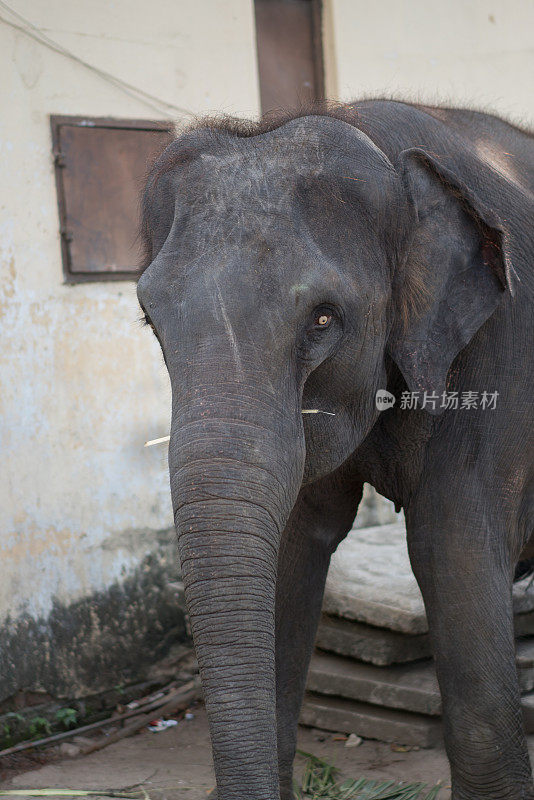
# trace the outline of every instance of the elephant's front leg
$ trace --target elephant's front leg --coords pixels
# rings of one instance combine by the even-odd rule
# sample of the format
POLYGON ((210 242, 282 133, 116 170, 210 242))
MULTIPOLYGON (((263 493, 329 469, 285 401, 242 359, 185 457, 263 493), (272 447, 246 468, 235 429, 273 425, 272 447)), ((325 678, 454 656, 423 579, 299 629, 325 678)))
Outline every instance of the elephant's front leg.
POLYGON ((512 597, 513 554, 509 553, 503 524, 490 507, 498 504, 493 497, 484 502, 478 487, 472 487, 467 498, 467 489, 443 478, 440 487, 434 486, 424 497, 421 492, 407 512, 408 540, 412 565, 424 597, 433 643, 437 674, 442 695, 445 742, 451 766, 453 800, 531 800, 534 796, 531 771, 522 720, 514 647, 512 597), (448 495, 443 497, 442 485, 447 485, 448 495))
POLYGON ((362 493, 362 484, 347 480, 337 473, 302 489, 283 535, 279 555, 276 602, 276 671, 278 746, 281 800, 293 798, 292 781, 298 722, 309 664, 321 610, 325 581, 331 554, 351 528, 362 493))

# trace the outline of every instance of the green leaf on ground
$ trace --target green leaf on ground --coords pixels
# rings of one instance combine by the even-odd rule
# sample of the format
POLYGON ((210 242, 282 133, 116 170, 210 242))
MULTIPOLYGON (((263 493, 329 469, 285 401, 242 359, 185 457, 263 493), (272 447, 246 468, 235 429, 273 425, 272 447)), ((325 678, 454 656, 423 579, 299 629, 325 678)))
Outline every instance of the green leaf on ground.
POLYGON ((440 789, 442 788, 439 784, 431 787, 424 783, 418 782, 409 784, 392 781, 369 780, 365 778, 338 780, 338 770, 327 762, 309 753, 298 751, 300 755, 307 758, 301 787, 296 787, 297 798, 302 799, 321 800, 325 797, 329 800, 438 800, 440 789))

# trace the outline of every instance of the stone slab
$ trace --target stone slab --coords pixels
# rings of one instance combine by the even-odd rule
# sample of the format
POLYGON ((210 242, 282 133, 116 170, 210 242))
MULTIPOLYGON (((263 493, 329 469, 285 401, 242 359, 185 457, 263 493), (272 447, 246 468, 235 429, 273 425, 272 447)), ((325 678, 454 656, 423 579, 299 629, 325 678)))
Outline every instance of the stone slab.
POLYGON ((385 627, 405 633, 416 634, 426 633, 428 629, 422 598, 411 569, 407 553, 405 528, 402 522, 388 525, 352 530, 337 549, 332 558, 326 584, 323 609, 326 613, 380 627, 385 627))
MULTIPOLYGON (((381 741, 427 748, 441 744, 443 738, 440 719, 365 704, 353 701, 330 697, 317 697, 312 694, 307 694, 302 707, 300 724, 332 732, 354 733, 362 737, 381 741)), ((534 734, 534 691, 522 697, 522 711, 526 734, 534 734)))
POLYGON ((365 738, 376 739, 383 741, 426 748, 434 746, 442 741, 441 724, 438 719, 430 717, 332 697, 324 697, 308 694, 305 698, 301 712, 300 723, 307 726, 335 732, 354 733, 365 738))
MULTIPOLYGON (((323 609, 328 614, 410 634, 423 634, 429 632, 423 601, 416 581, 411 570, 407 549, 404 523, 393 524, 352 530, 333 555, 327 579, 323 609)), ((534 610, 534 583, 531 577, 527 577, 514 585, 514 613, 526 613, 534 610)))
POLYGON ((519 637, 520 636, 534 635, 534 612, 530 612, 528 613, 519 613, 514 618, 514 623, 515 635, 519 637))
MULTIPOLYGON (((401 664, 384 667, 368 664, 337 655, 317 651, 312 658, 308 675, 307 689, 317 694, 338 697, 431 716, 439 716, 441 712, 441 699, 433 662, 429 659, 408 664, 401 664)), ((516 657, 520 688, 523 695, 534 690, 534 639, 517 642, 516 657)))
POLYGON ((521 580, 513 584, 513 602, 514 614, 518 615, 523 614, 528 614, 534 610, 534 581, 530 575, 521 580))
POLYGON ((441 699, 432 659, 407 665, 397 665, 384 668, 359 662, 336 655, 317 653, 312 658, 308 678, 308 689, 317 694, 332 695, 386 707, 405 710, 438 717, 441 712, 441 699))
POLYGON ((405 663, 432 656, 429 634, 416 635, 404 634, 384 628, 378 628, 357 622, 323 614, 317 631, 316 644, 322 650, 358 659, 381 667, 397 663, 405 663))
MULTIPOLYGON (((346 656, 379 666, 410 662, 432 656, 429 634, 412 635, 402 633, 384 628, 378 628, 362 623, 323 614, 318 629, 316 640, 316 646, 324 651, 346 656)), ((517 614, 514 619, 515 635, 521 637, 534 634, 534 613, 517 614)))
POLYGON ((534 692, 532 692, 523 696, 521 701, 523 717, 526 734, 534 734, 534 692))
POLYGON ((529 639, 519 640, 516 643, 516 657, 520 686, 522 693, 529 692, 534 689, 534 638, 529 639))

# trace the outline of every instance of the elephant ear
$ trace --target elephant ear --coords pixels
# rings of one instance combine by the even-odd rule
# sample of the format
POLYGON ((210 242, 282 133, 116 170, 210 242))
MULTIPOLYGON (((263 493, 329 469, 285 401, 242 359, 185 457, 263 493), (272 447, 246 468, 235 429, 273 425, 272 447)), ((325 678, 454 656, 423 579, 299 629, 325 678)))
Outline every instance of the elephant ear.
MULTIPOLYGON (((447 373, 455 358, 495 310, 506 291, 511 291, 510 272, 505 233, 498 217, 455 175, 422 149, 414 148, 403 152, 400 157, 400 169, 406 189, 413 205, 415 219, 404 261, 399 268, 394 285, 395 319, 388 344, 390 354, 403 374, 410 391, 440 394, 446 390, 447 373)), ((442 411, 437 403, 435 413, 442 411)), ((432 411, 432 403, 425 407, 432 411)))

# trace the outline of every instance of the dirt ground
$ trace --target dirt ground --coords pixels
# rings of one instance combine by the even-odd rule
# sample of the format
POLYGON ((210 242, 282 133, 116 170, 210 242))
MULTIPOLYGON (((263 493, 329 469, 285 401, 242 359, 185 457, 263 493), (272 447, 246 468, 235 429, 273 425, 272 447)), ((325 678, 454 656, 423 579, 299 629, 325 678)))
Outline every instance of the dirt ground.
MULTIPOLYGON (((1 789, 56 788, 89 789, 119 789, 140 783, 152 800, 204 800, 214 785, 214 781, 206 715, 203 707, 198 707, 192 720, 181 720, 176 727, 157 733, 144 730, 139 734, 88 756, 64 757, 55 758, 45 765, 19 774, 3 784, 0 790, 0 798, 5 798, 1 789)), ((449 772, 444 749, 397 751, 387 744, 366 740, 356 747, 347 748, 344 741, 336 741, 336 735, 300 727, 298 748, 325 759, 338 767, 345 777, 389 778, 401 781, 425 781, 432 785, 442 780, 445 788, 440 792, 440 800, 449 800, 451 794, 448 790, 449 772)), ((305 760, 299 755, 296 769, 301 770, 305 760)), ((529 740, 530 752, 534 756, 534 735, 529 740)))
MULTIPOLYGON (((195 711, 194 720, 180 720, 177 726, 158 733, 143 730, 140 734, 119 742, 91 755, 71 757, 60 755, 43 766, 24 771, 2 785, 3 789, 45 788, 100 789, 118 789, 140 783, 153 800, 205 800, 207 793, 214 787, 214 780, 207 722, 204 709, 201 705, 195 711)), ((419 780, 435 783, 441 780, 448 785, 448 765, 442 749, 395 752, 390 745, 368 740, 356 747, 347 748, 344 741, 337 741, 334 734, 303 728, 299 730, 299 748, 322 758, 335 765, 348 777, 380 777, 414 781, 419 780)), ((299 755, 296 768, 301 769, 306 760, 299 755)), ((442 794, 443 800, 447 800, 449 792, 445 790, 442 794)))

